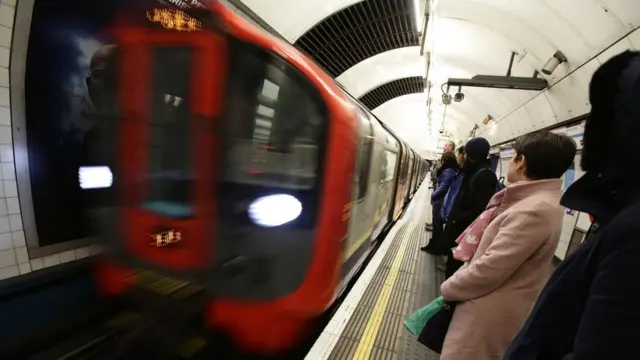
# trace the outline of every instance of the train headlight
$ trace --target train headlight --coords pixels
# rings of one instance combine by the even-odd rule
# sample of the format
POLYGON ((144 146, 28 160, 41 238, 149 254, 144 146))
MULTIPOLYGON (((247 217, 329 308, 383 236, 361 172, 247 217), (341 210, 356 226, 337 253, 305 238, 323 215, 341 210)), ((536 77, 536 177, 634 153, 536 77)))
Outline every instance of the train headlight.
POLYGON ((92 189, 109 188, 113 183, 113 175, 110 168, 107 166, 87 166, 85 167, 80 167, 78 171, 79 184, 82 189, 92 189))
POLYGON ((248 211, 250 219, 257 225, 265 227, 272 227, 279 226, 294 220, 302 213, 302 205, 300 201, 293 196, 285 194, 275 194, 261 197, 253 201, 249 206, 248 211))

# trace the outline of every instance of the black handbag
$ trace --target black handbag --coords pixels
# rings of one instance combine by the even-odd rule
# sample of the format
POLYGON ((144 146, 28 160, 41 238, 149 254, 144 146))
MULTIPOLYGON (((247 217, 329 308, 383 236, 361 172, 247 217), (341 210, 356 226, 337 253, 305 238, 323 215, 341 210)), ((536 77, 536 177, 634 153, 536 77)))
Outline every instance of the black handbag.
POLYGON ((431 318, 426 324, 422 330, 418 338, 419 342, 435 352, 439 354, 441 353, 446 335, 455 309, 455 304, 446 302, 442 309, 431 318))

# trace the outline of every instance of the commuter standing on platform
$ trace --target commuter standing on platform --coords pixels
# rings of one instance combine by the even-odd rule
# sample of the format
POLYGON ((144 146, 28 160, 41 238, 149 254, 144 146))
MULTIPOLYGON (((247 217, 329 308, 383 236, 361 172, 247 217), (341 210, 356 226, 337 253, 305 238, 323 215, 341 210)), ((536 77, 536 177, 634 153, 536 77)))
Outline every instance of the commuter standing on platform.
POLYGON ((516 140, 514 147, 516 153, 510 163, 507 176, 510 185, 493 196, 486 209, 457 239, 458 246, 453 252, 453 257, 466 264, 440 286, 443 299, 457 303, 444 345, 440 360, 500 360, 529 313, 551 271, 551 263, 562 229, 563 207, 559 204, 562 182, 561 177, 573 162, 576 152, 575 142, 566 136, 545 131, 524 135, 516 140))
POLYGON ((560 264, 542 292, 529 318, 505 355, 504 360, 555 360, 640 359, 640 347, 638 343, 638 326, 640 322, 640 311, 638 296, 640 281, 640 190, 638 183, 640 168, 636 163, 640 157, 640 146, 637 138, 640 133, 640 53, 627 51, 610 59, 595 72, 590 83, 589 96, 592 108, 585 127, 581 160, 581 166, 586 173, 567 189, 560 203, 564 206, 593 215, 597 224, 583 244, 560 264))
POLYGON ((460 146, 462 147, 458 148, 457 155, 457 160, 458 166, 462 166, 464 164, 465 158, 465 153, 464 146, 460 146))
POLYGON ((486 139, 478 137, 470 140, 465 144, 466 157, 461 169, 450 189, 443 206, 443 216, 446 217, 442 241, 444 249, 437 249, 446 251, 447 259, 444 276, 449 277, 464 263, 453 258, 451 249, 458 245, 454 242, 459 236, 485 209, 489 201, 496 191, 497 179, 495 173, 491 170, 488 158, 490 146, 486 139))
POLYGON ((433 222, 432 235, 428 245, 420 249, 424 251, 428 251, 436 248, 436 244, 442 236, 443 226, 441 215, 441 211, 443 200, 458 170, 458 165, 456 161, 456 157, 453 152, 448 152, 443 154, 440 163, 440 167, 437 176, 437 188, 431 195, 432 217, 433 222))
MULTIPOLYGON (((437 187, 438 176, 437 175, 439 172, 440 163, 436 163, 436 165, 431 175, 432 179, 431 183, 432 182, 430 187, 434 189, 437 187)), ((443 153, 452 152, 456 151, 455 150, 455 143, 452 141, 447 140, 449 141, 446 141, 443 149, 443 153)), ((426 223, 424 228, 428 231, 432 231, 433 229, 433 224, 431 223, 426 223)))

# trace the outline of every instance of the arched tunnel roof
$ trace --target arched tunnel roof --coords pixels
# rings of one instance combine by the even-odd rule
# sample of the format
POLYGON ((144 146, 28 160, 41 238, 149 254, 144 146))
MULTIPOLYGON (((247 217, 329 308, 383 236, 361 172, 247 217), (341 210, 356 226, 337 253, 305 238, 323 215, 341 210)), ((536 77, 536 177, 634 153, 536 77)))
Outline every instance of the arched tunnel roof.
POLYGON ((479 128, 476 134, 487 137, 493 145, 516 136, 585 114, 589 111, 587 89, 590 76, 603 61, 626 49, 640 49, 640 2, 636 0, 455 0, 335 0, 313 1, 289 0, 243 0, 247 5, 292 43, 304 50, 329 71, 353 96, 361 99, 375 114, 401 134, 419 151, 434 151, 440 142, 439 131, 442 125, 450 137, 459 142, 465 141, 476 124, 479 128), (511 52, 516 52, 512 76, 532 77, 558 49, 568 58, 550 75, 538 75, 548 81, 550 87, 541 91, 508 90, 463 87, 464 101, 444 107, 441 101, 441 86, 450 78, 470 78, 475 75, 506 75, 511 52), (420 55, 420 17, 425 8, 431 8, 424 52, 431 54, 428 81, 432 84, 430 108, 427 108, 427 92, 396 85, 427 76, 427 57, 420 55), (495 119, 487 125, 481 122, 489 114, 495 119))
POLYGON ((414 77, 401 78, 381 85, 373 89, 362 96, 359 99, 366 107, 372 110, 392 99, 406 95, 413 94, 420 94, 424 92, 425 78, 420 76, 412 76, 414 77))

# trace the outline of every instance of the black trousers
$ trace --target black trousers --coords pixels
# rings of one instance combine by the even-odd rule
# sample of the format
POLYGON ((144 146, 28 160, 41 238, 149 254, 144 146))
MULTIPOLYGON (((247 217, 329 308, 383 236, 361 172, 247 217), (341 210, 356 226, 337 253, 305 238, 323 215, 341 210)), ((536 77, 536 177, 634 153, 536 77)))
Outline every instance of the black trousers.
POLYGON ((441 248, 442 246, 441 242, 443 231, 444 224, 441 216, 441 212, 442 204, 432 204, 432 235, 428 245, 428 248, 432 249, 441 248))
POLYGON ((465 263, 454 258, 452 253, 450 249, 447 255, 447 259, 445 269, 445 279, 447 279, 453 275, 453 274, 465 263))

